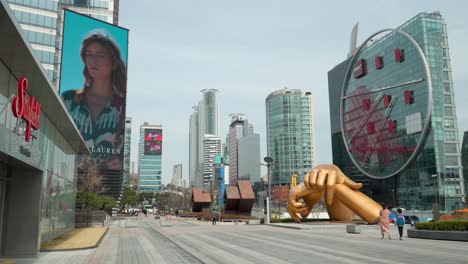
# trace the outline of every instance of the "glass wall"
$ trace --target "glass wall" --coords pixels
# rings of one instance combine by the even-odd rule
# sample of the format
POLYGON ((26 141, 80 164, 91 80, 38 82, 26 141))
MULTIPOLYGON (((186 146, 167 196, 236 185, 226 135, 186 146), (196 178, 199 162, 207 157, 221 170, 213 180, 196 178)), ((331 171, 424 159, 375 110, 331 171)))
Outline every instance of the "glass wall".
MULTIPOLYGON (((62 234, 73 228, 75 223, 74 214, 76 190, 76 153, 65 139, 64 135, 60 134, 50 121, 47 113, 41 112, 40 117, 40 129, 32 132, 32 137, 30 143, 24 140, 25 123, 17 120, 12 114, 10 97, 17 94, 17 79, 11 75, 3 63, 0 63, 0 133, 1 137, 0 144, 0 151, 6 154, 33 166, 43 171, 42 184, 40 229, 42 242, 62 234)), ((48 87, 38 87, 29 82, 29 89, 51 89, 48 87)), ((44 105, 48 102, 40 102, 44 105)))
MULTIPOLYGON (((418 43, 423 50, 430 68, 432 85, 432 120, 430 132, 425 139, 425 144, 415 161, 404 171, 391 179, 381 180, 365 179, 352 164, 344 148, 341 136, 341 129, 338 121, 334 118, 339 110, 339 102, 341 95, 341 87, 349 59, 329 72, 329 87, 333 153, 334 163, 340 166, 344 166, 344 172, 355 180, 367 183, 363 189, 371 197, 377 193, 378 201, 409 209, 428 210, 432 209, 432 203, 440 202, 442 210, 447 211, 454 210, 463 199, 464 193, 461 179, 462 175, 462 168, 460 162, 458 131, 455 109, 446 27, 441 15, 437 13, 421 13, 402 25, 400 29, 410 34, 418 43)), ((384 59, 392 59, 393 54, 385 54, 385 48, 392 45, 398 46, 404 43, 401 34, 390 34, 376 41, 364 52, 378 52, 384 55, 384 59)), ((404 51, 406 59, 401 63, 411 63, 416 59, 408 49, 404 51)), ((385 74, 383 81, 396 82, 400 80, 400 76, 385 74)), ((376 70, 369 66, 369 71, 376 70)))
POLYGON ((298 181, 302 181, 304 176, 313 166, 313 136, 312 132, 313 128, 312 122, 313 118, 312 113, 311 97, 308 95, 302 95, 300 90, 285 90, 275 92, 269 95, 266 101, 267 137, 267 150, 268 156, 272 157, 275 163, 271 170, 271 176, 272 184, 279 185, 290 184, 292 174, 298 174, 298 181))

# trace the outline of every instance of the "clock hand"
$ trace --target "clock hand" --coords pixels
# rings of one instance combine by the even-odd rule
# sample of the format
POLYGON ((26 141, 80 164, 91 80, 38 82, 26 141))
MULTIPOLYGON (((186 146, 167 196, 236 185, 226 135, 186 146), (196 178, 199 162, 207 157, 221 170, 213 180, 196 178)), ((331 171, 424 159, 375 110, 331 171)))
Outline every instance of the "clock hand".
POLYGON ((393 107, 398 97, 399 96, 393 96, 386 111, 384 115, 386 120, 390 117, 389 116, 391 113, 393 109, 393 107))
MULTIPOLYGON (((384 129, 387 124, 386 120, 387 121, 392 111, 398 96, 393 96, 389 104, 387 109, 384 114, 385 117, 382 129, 384 129)), ((364 166, 364 164, 366 161, 374 151, 373 149, 374 149, 377 142, 374 142, 372 146, 367 150, 365 155, 363 159, 361 161, 361 166, 364 166)))
POLYGON ((376 92, 380 92, 389 89, 391 89, 403 86, 408 85, 415 83, 418 83, 424 81, 424 79, 420 78, 422 79, 418 79, 394 85, 383 87, 373 90, 357 94, 353 94, 342 97, 342 99, 345 99, 357 96, 360 96, 376 92))
POLYGON ((364 121, 360 124, 356 132, 349 138, 347 143, 349 144, 355 136, 357 136, 360 132, 366 123, 375 110, 378 104, 379 104, 383 97, 383 93, 379 93, 376 99, 376 100, 369 110, 369 113, 364 117, 364 121))

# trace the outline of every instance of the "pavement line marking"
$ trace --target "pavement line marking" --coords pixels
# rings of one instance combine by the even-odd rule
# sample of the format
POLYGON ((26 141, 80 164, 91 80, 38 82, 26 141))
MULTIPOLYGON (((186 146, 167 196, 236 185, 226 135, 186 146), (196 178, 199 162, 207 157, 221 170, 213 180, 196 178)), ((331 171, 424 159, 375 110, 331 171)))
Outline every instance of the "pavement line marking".
POLYGON ((150 260, 155 263, 159 263, 163 264, 167 263, 159 252, 159 250, 154 250, 157 249, 163 249, 161 248, 155 247, 155 245, 151 242, 152 238, 148 232, 144 232, 140 237, 141 243, 142 246, 147 255, 150 260))
POLYGON ((270 263, 280 264, 281 263, 286 264, 290 263, 277 258, 271 257, 269 256, 250 249, 241 247, 236 245, 227 243, 223 240, 211 237, 205 234, 201 234, 199 235, 209 241, 213 242, 214 244, 223 245, 228 248, 238 251, 242 252, 246 252, 249 255, 255 257, 259 259, 268 261, 270 263))
MULTIPOLYGON (((414 255, 416 253, 422 256, 427 256, 428 246, 432 247, 431 251, 437 256, 442 256, 448 252, 445 250, 451 250, 454 248, 448 247, 441 248, 438 243, 437 245, 433 243, 428 242, 423 245, 423 249, 416 247, 416 244, 411 244, 411 248, 408 247, 408 244, 398 242, 390 244, 386 243, 370 242, 361 239, 359 242, 362 245, 366 245, 379 248, 383 251, 387 251, 390 245, 397 251, 401 251, 410 253, 414 255)), ((316 239, 319 238, 323 238, 336 241, 345 242, 343 243, 349 242, 349 239, 337 237, 333 237, 329 235, 314 233, 313 234, 313 230, 309 229, 308 232, 300 232, 294 234, 301 236, 305 238, 312 238, 316 239)), ((450 252, 450 255, 462 259, 466 259, 466 255, 459 254, 450 252)), ((392 239, 396 241, 398 240, 398 234, 391 234, 396 238, 392 239)), ((281 232, 279 229, 278 231, 284 234, 290 234, 282 229, 281 232)), ((388 261, 394 261, 391 257, 388 261)), ((380 241, 377 238, 376 241, 380 241)), ((449 242, 448 240, 443 242, 449 242)), ((427 242, 425 241, 419 241, 422 242, 427 242)), ((273 233, 278 233, 277 231, 273 233)), ((384 240, 387 242, 387 239, 384 240)), ((404 240, 407 241, 407 239, 404 240)))
MULTIPOLYGON (((379 258, 370 257, 355 253, 346 251, 342 248, 339 249, 339 251, 325 247, 307 244, 290 241, 283 241, 281 246, 288 249, 299 251, 306 253, 311 253, 324 256, 338 260, 342 261, 345 263, 362 263, 362 260, 366 260, 367 263, 383 263, 387 264, 389 260, 383 260, 379 258), (362 259, 358 261, 354 261, 348 258, 336 256, 338 254, 343 255, 347 257, 362 259), (319 250, 324 252, 328 252, 330 254, 307 250, 306 248, 313 250, 319 250)), ((248 234, 246 239, 250 239, 265 243, 271 244, 273 246, 278 246, 278 244, 274 238, 264 236, 256 234, 248 234), (267 242, 266 240, 271 241, 273 242, 267 242)), ((231 235, 246 237, 236 233, 231 235)), ((392 260, 392 263, 404 263, 392 260)))
POLYGON ((199 263, 206 263, 200 259, 196 256, 183 247, 181 246, 166 235, 162 233, 159 229, 152 227, 147 223, 145 223, 145 229, 144 229, 148 234, 148 230, 150 230, 152 239, 160 241, 162 243, 164 243, 177 254, 181 256, 182 259, 187 258, 191 259, 187 262, 192 263, 196 262, 199 263))
POLYGON ((198 239, 192 236, 180 235, 181 239, 176 243, 182 243, 187 246, 183 248, 191 247, 191 253, 195 255, 196 254, 199 258, 204 260, 207 263, 227 263, 225 262, 228 258, 232 263, 253 264, 255 263, 249 261, 248 260, 235 255, 227 251, 220 251, 219 248, 213 246, 205 243, 201 243, 198 239), (207 260, 206 257, 211 258, 210 260, 207 260))

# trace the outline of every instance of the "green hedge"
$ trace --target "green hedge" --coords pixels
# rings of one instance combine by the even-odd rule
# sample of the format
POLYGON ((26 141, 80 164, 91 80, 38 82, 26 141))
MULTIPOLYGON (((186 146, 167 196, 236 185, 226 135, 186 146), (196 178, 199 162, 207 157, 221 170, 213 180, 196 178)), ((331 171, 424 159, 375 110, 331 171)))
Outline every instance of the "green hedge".
POLYGON ((427 230, 431 230, 452 231, 468 231, 468 221, 464 220, 455 220, 451 221, 447 221, 427 222, 420 222, 416 223, 416 229, 427 230))

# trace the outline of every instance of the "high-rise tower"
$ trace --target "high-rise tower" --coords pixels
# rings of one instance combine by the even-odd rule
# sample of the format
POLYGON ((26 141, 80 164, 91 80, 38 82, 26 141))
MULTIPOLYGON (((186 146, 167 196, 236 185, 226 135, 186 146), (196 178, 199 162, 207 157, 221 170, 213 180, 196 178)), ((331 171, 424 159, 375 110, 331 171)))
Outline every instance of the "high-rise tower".
POLYGON ((200 187, 204 186, 204 174, 203 170, 204 166, 204 153, 205 149, 203 144, 205 135, 209 135, 218 136, 218 105, 217 94, 219 91, 215 89, 205 89, 201 91, 203 94, 203 99, 199 101, 198 105, 192 109, 195 111, 190 115, 189 134, 189 177, 191 186, 200 187))
POLYGON ((35 1, 13 0, 7 0, 10 6, 21 26, 34 51, 37 58, 41 63, 49 79, 55 84, 59 75, 60 64, 61 30, 63 21, 62 16, 62 12, 63 8, 67 8, 79 13, 86 14, 97 19, 116 25, 118 24, 119 4, 119 0, 101 0, 97 1, 87 0, 45 0, 35 1))
POLYGON ((125 122, 125 126, 124 151, 123 172, 123 182, 124 184, 128 184, 130 179, 130 161, 131 141, 132 120, 132 118, 130 117, 126 117, 125 122))
POLYGON ((243 114, 231 114, 231 122, 227 138, 228 154, 230 161, 229 181, 229 185, 234 186, 236 185, 237 180, 242 179, 250 180, 252 184, 256 181, 260 181, 260 141, 259 143, 260 138, 258 134, 253 134, 253 125, 247 120, 243 114))
POLYGON ((267 142, 267 156, 274 158, 274 164, 271 169, 271 181, 273 185, 279 185, 290 184, 292 174, 298 174, 301 178, 315 165, 315 155, 314 132, 312 104, 312 97, 310 92, 303 93, 299 89, 284 89, 273 92, 266 98, 266 120, 267 142))
POLYGON ((154 192, 161 189, 162 175, 162 155, 163 131, 161 125, 151 125, 146 122, 140 127, 139 159, 139 180, 138 189, 139 191, 154 192))

